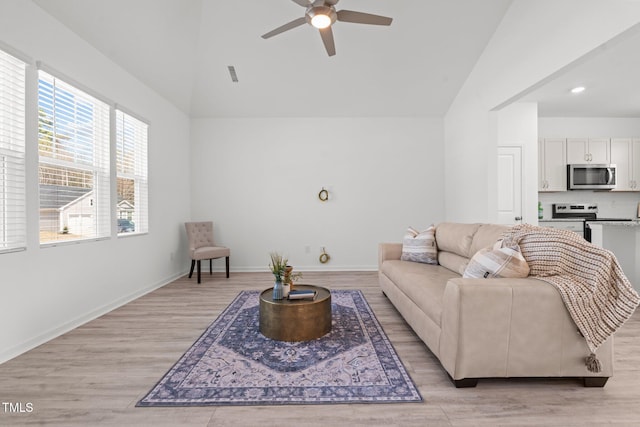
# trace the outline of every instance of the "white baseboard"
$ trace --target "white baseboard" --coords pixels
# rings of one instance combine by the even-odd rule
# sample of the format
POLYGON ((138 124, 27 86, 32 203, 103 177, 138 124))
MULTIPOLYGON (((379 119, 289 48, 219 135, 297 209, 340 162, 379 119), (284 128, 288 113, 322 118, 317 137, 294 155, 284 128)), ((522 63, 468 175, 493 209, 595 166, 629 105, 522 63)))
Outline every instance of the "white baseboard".
MULTIPOLYGON (((372 265, 358 266, 329 266, 325 267, 315 266, 299 266, 297 265, 293 267, 295 271, 306 272, 337 272, 360 271, 378 271, 378 265, 370 266, 372 265)), ((268 268, 264 267, 243 267, 231 266, 230 271, 230 275, 234 272, 269 272, 268 268)), ((213 272, 226 272, 225 267, 214 267, 213 272)))
POLYGON ((80 326, 130 302, 146 294, 162 287, 185 275, 189 271, 184 271, 173 275, 154 284, 111 302, 65 323, 49 330, 20 344, 0 352, 0 364, 5 362, 80 326))

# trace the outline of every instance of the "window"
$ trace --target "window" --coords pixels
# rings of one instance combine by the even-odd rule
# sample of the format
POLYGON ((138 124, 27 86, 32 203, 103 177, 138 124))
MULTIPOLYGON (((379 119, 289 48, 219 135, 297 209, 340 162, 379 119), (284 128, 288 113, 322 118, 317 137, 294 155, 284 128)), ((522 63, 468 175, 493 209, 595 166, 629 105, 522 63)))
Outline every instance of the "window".
POLYGON ((19 250, 26 248, 25 174, 25 76, 26 64, 10 55, 0 50, 0 252, 19 250))
POLYGON ((119 110, 116 110, 116 148, 117 170, 117 224, 118 234, 129 233, 144 233, 148 231, 148 201, 147 197, 148 191, 147 163, 148 126, 143 122, 119 110))
POLYGON ((71 240, 91 239, 109 236, 111 231, 109 167, 109 106, 75 87, 45 72, 40 69, 38 89, 39 188, 40 192, 40 240, 42 244, 71 240))

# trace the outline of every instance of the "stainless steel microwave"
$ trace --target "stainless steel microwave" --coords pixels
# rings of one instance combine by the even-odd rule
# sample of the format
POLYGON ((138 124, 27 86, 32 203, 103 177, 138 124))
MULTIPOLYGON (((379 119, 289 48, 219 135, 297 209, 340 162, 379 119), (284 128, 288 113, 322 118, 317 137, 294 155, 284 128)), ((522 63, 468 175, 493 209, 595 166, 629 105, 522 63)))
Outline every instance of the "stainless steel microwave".
POLYGON ((616 188, 616 164, 569 164, 567 167, 567 186, 569 190, 610 190, 616 188))

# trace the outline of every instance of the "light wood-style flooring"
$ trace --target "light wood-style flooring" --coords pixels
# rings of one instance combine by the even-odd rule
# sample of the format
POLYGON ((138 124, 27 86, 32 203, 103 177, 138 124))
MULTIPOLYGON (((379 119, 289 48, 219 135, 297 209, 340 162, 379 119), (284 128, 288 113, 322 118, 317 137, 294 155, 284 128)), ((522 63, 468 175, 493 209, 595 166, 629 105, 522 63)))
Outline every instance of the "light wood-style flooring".
POLYGON ((202 285, 185 277, 170 284, 16 358, 0 365, 0 402, 32 403, 33 411, 29 413, 6 413, 0 404, 0 425, 121 426, 342 426, 499 426, 640 426, 640 310, 616 335, 616 372, 604 388, 584 388, 580 381, 571 379, 503 379, 481 380, 476 388, 455 389, 437 360, 411 330, 379 289, 375 272, 305 273, 304 281, 335 289, 358 289, 362 290, 424 398, 423 404, 357 404, 289 406, 157 408, 135 408, 136 404, 179 358, 241 290, 268 288, 272 281, 270 273, 231 273, 231 279, 224 279, 224 273, 204 274, 202 285))

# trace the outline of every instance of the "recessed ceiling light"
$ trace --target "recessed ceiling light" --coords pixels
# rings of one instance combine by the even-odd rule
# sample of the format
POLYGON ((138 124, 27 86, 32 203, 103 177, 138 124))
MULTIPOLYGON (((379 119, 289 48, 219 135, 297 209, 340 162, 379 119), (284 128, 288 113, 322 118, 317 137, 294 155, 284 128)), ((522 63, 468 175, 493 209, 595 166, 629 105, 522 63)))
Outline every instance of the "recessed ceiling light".
POLYGON ((576 94, 583 92, 585 89, 585 87, 581 86, 577 86, 579 87, 573 87, 575 88, 571 89, 571 93, 576 94))

